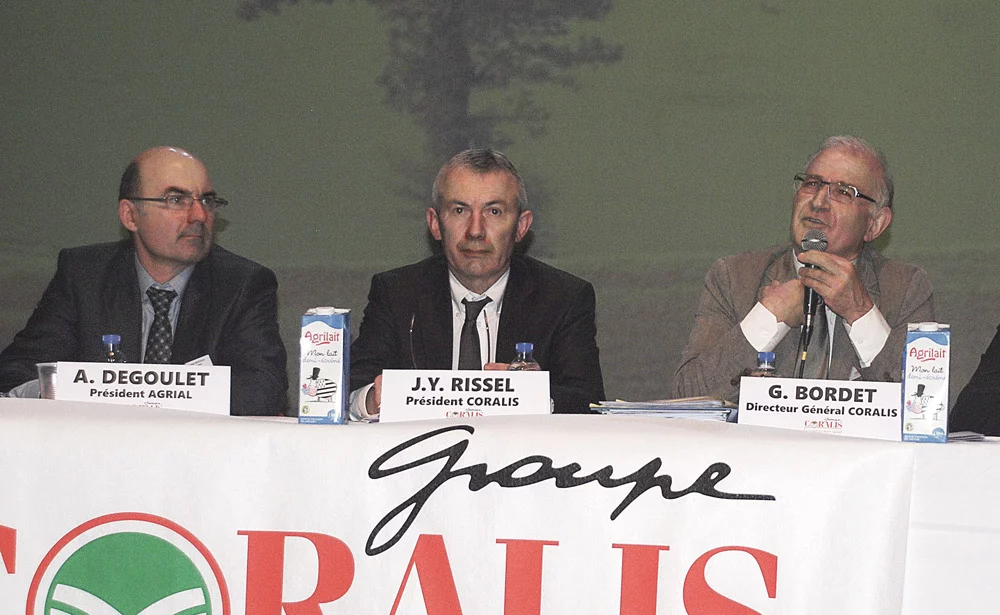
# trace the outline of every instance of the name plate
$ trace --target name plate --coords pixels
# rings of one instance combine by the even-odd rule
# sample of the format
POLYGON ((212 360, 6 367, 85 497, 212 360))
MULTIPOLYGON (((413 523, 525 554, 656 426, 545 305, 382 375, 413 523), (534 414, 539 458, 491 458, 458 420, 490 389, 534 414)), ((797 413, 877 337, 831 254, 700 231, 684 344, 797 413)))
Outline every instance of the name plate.
POLYGON ((461 418, 485 416, 540 414, 550 414, 549 372, 543 371, 400 370, 383 370, 380 422, 389 422, 422 419, 461 418))
POLYGON ((58 400, 94 402, 200 411, 215 414, 230 415, 230 366, 193 365, 74 362, 57 362, 56 367, 56 382, 54 398, 58 400))
POLYGON ((901 441, 901 387, 900 383, 749 377, 742 377, 740 386, 738 423, 895 441, 901 441))

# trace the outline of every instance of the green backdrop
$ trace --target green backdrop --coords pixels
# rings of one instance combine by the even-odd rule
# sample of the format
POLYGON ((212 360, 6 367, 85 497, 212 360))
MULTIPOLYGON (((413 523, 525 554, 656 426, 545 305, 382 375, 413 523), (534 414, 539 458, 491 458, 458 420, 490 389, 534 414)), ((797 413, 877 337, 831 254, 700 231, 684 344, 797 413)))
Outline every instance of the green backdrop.
MULTIPOLYGON (((863 136, 885 150, 897 181, 896 216, 884 251, 927 268, 935 285, 939 320, 955 325, 953 394, 967 379, 1000 320, 996 200, 1000 77, 1000 12, 990 3, 926 0, 887 2, 618 0, 602 20, 570 24, 570 35, 598 36, 621 49, 620 61, 571 69, 575 88, 548 83, 531 87, 534 102, 548 115, 540 134, 517 122, 504 127, 504 147, 528 178, 529 199, 538 198, 534 255, 594 281, 598 291, 600 341, 608 395, 620 397, 664 397, 690 325, 703 274, 713 258, 786 239, 793 175, 825 135, 849 133, 863 136)), ((427 153, 427 136, 411 115, 392 109, 379 79, 389 58, 392 23, 377 1, 299 2, 250 22, 239 18, 235 0, 112 0, 80 3, 9 0, 0 6, 0 184, 4 223, 0 230, 0 345, 5 345, 25 321, 52 272, 58 248, 119 238, 115 199, 119 176, 132 155, 155 144, 183 145, 207 163, 220 194, 231 200, 218 242, 277 271, 281 288, 283 334, 293 358, 297 352, 297 317, 306 306, 331 305, 353 309, 358 322, 370 274, 419 259, 429 253, 421 216, 427 201, 412 197, 413 186, 441 162, 427 153)), ((496 108, 503 90, 473 95, 470 110, 496 108)))

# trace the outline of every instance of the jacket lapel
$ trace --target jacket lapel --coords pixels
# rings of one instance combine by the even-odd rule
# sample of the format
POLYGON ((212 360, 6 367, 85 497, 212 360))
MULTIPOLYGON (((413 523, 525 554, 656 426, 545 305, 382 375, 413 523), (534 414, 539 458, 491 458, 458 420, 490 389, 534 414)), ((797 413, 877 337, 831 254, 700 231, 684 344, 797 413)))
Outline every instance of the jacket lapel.
MULTIPOLYGON (((129 362, 137 363, 141 362, 142 310, 134 252, 130 238, 122 241, 117 252, 111 260, 102 281, 102 303, 103 321, 107 330, 102 333, 116 333, 120 335, 122 352, 129 362)), ((94 340, 94 345, 98 344, 101 340, 94 340)))
POLYGON ((183 295, 172 347, 171 362, 176 364, 185 363, 199 357, 200 349, 215 346, 207 343, 204 337, 207 333, 207 325, 211 307, 212 288, 214 283, 213 255, 210 251, 208 256, 196 264, 183 295))
POLYGON ((766 268, 759 287, 758 292, 757 301, 760 297, 760 291, 766 286, 775 281, 782 283, 797 277, 797 271, 792 256, 792 245, 787 243, 784 247, 774 252, 771 257, 771 262, 766 268))
MULTIPOLYGON (((793 246, 789 243, 772 254, 770 264, 766 267, 761 279, 754 301, 759 301, 761 289, 775 281, 782 283, 797 277, 797 272, 791 255, 793 246)), ((797 349, 800 333, 799 328, 794 328, 782 339, 774 349, 776 365, 779 374, 785 377, 793 377, 797 359, 797 349)))
MULTIPOLYGON (((451 295, 449 283, 447 265, 442 254, 430 259, 419 290, 412 324, 413 330, 412 335, 407 331, 412 347, 412 357, 418 369, 451 369, 452 363, 453 328, 451 295)), ((405 326, 409 328, 411 323, 407 322, 405 326)))
POLYGON ((523 308, 530 296, 537 290, 536 282, 529 272, 523 260, 516 255, 511 260, 510 274, 504 294, 497 340, 496 361, 502 363, 508 363, 514 359, 516 343, 527 340, 516 339, 517 332, 523 332, 529 330, 529 323, 525 321, 531 314, 523 308))
MULTIPOLYGON (((851 342, 843 319, 838 317, 836 330, 833 337, 833 351, 830 368, 830 378, 846 380, 851 376, 852 368, 860 374, 861 367, 857 355, 851 342)), ((879 305, 881 301, 881 293, 874 265, 872 248, 867 243, 858 258, 855 265, 861 280, 874 304, 879 305)))

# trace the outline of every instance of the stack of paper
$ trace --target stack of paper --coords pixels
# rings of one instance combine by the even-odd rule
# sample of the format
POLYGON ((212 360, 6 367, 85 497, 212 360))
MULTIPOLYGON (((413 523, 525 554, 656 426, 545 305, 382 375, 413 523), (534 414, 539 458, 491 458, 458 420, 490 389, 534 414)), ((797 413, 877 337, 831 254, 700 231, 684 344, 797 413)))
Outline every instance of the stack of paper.
POLYGON ((949 432, 947 438, 949 442, 956 441, 981 441, 985 440, 985 435, 970 431, 959 431, 957 432, 949 432))
POLYGON ((615 415, 652 416, 670 418, 682 418, 723 421, 729 420, 731 415, 735 416, 736 406, 730 402, 721 399, 708 397, 693 397, 667 400, 656 400, 640 402, 632 402, 620 400, 599 402, 590 406, 601 413, 615 415))

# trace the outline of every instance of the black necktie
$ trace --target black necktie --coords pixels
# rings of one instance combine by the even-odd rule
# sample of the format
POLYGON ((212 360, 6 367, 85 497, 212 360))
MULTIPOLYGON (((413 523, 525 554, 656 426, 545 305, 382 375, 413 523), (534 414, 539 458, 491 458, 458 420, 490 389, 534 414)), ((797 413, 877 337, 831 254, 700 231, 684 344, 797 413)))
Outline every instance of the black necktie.
POLYGON ((157 363, 161 364, 168 363, 171 357, 172 333, 169 311, 172 300, 178 295, 174 290, 158 289, 151 287, 146 291, 154 310, 154 318, 147 339, 144 363, 157 363))
POLYGON ((482 370, 482 362, 478 331, 476 321, 482 310, 491 299, 487 297, 481 300, 471 302, 466 299, 461 300, 465 307, 465 319, 461 333, 460 340, 458 370, 482 370))

